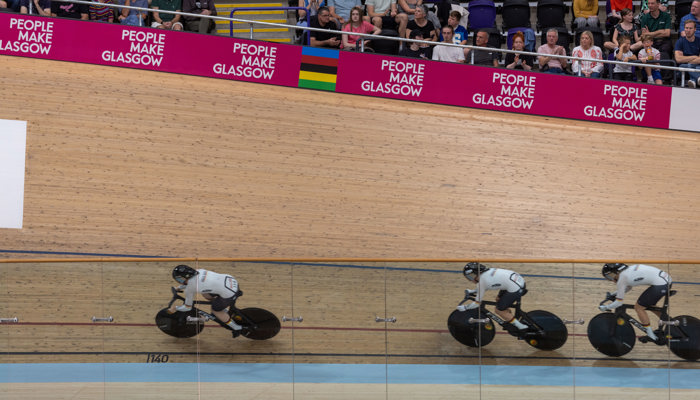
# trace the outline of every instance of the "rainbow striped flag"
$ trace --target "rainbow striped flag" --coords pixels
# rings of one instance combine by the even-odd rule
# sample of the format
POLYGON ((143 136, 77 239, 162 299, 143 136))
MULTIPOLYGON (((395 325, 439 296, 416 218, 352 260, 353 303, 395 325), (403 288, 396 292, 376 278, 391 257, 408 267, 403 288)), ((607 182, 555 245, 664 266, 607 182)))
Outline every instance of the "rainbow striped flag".
POLYGON ((339 50, 330 49, 304 46, 302 50, 302 55, 300 72, 299 77, 299 87, 331 91, 335 91, 336 84, 339 50))

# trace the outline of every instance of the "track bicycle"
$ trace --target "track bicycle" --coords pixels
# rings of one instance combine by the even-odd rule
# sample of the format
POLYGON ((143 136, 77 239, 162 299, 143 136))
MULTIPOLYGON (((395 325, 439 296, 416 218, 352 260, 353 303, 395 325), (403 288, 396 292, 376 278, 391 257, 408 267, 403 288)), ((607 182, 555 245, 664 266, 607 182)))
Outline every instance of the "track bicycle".
MULTIPOLYGON (((155 318, 157 327, 168 335, 180 338, 187 338, 195 336, 203 330, 207 321, 214 321, 226 329, 231 330, 226 324, 215 316, 194 306, 211 304, 211 301, 195 301, 191 310, 184 312, 180 311, 170 312, 171 307, 176 300, 184 300, 175 287, 171 288, 173 296, 167 307, 159 311, 155 318)), ((242 326, 241 335, 249 339, 258 340, 268 340, 279 333, 281 326, 279 319, 271 312, 261 308, 253 308, 238 309, 234 303, 228 309, 229 316, 238 324, 242 326)), ((238 298, 243 294, 239 291, 238 298)))
MULTIPOLYGON (((633 326, 645 333, 638 340, 643 343, 651 342, 661 346, 668 345, 671 351, 680 358, 693 361, 700 359, 700 319, 687 315, 683 315, 670 319, 668 312, 669 298, 676 294, 676 290, 670 290, 666 295, 662 306, 646 307, 650 311, 660 312, 660 328, 654 332, 658 338, 655 342, 646 335, 645 329, 639 321, 627 313, 627 309, 633 309, 634 305, 624 304, 618 307, 613 311, 603 312, 592 318, 588 326, 588 339, 596 350, 611 357, 620 357, 630 352, 635 345, 637 339, 633 326)), ((616 296, 608 292, 605 299, 599 305, 615 301, 616 296)))
MULTIPOLYGON (((555 350, 564 345, 568 337, 568 329, 562 320, 554 314, 547 311, 539 310, 523 312, 520 299, 512 306, 515 310, 515 318, 527 325, 528 329, 520 330, 505 321, 499 316, 484 307, 486 305, 496 305, 495 301, 481 301, 480 307, 464 311, 454 310, 448 318, 448 328, 452 336, 461 343, 470 347, 482 347, 490 343, 495 337, 495 331, 494 320, 510 334, 538 349, 545 350, 555 350)), ((473 291, 465 290, 466 294, 460 305, 470 300, 474 300, 476 296, 473 291)), ((523 294, 527 293, 527 288, 523 294)))

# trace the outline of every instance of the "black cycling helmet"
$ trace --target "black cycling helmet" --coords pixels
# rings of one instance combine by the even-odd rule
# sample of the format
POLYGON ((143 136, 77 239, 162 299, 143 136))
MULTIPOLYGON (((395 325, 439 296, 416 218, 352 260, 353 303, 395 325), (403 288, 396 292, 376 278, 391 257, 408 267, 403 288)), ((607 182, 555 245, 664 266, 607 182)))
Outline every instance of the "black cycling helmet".
POLYGON ((183 285, 189 279, 194 276, 199 272, 192 268, 187 265, 177 265, 173 270, 172 275, 175 280, 183 285))
POLYGON ((629 266, 623 263, 606 263, 602 269, 602 274, 605 278, 609 280, 614 281, 612 275, 617 274, 621 272, 629 266))
POLYGON ((463 271, 464 277, 471 281, 474 281, 476 276, 489 270, 489 267, 486 266, 477 262, 469 262, 464 266, 463 271))

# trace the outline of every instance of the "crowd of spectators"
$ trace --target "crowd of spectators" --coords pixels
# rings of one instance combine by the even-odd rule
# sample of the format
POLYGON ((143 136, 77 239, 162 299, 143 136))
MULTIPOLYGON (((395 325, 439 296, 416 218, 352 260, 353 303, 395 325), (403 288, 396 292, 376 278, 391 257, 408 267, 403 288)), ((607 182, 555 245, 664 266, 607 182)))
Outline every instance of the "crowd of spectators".
POLYGON ((117 23, 134 26, 150 26, 154 28, 174 30, 185 30, 202 33, 212 33, 215 27, 214 21, 208 18, 182 17, 178 15, 158 12, 158 10, 174 11, 205 15, 217 15, 214 0, 93 0, 91 5, 65 2, 54 0, 0 0, 0 7, 24 14, 28 14, 87 20, 110 23, 117 23), (150 12, 124 8, 114 7, 114 5, 147 8, 150 12))
MULTIPOLYGON (((348 19, 344 11, 354 4, 367 26, 361 32, 373 33, 379 30, 384 36, 394 31, 399 37, 440 43, 467 44, 469 37, 473 34, 475 49, 462 49, 440 44, 431 45, 402 42, 397 51, 402 56, 514 69, 535 70, 551 73, 576 75, 595 78, 606 77, 612 79, 629 81, 638 80, 651 84, 673 83, 679 81, 672 71, 660 69, 658 65, 675 65, 699 70, 687 74, 687 87, 700 87, 700 42, 694 38, 700 35, 700 0, 693 1, 689 14, 683 17, 678 32, 673 32, 672 20, 666 0, 643 0, 638 15, 633 14, 631 0, 610 0, 610 11, 603 22, 598 15, 598 0, 573 0, 572 28, 576 29, 577 44, 571 49, 559 44, 560 29, 549 29, 543 32, 543 44, 534 51, 543 55, 536 58, 526 54, 502 53, 491 48, 489 37, 493 30, 482 29, 470 32, 461 23, 463 15, 454 9, 444 21, 435 17, 437 12, 431 11, 419 0, 366 0, 367 16, 362 15, 363 9, 357 5, 361 0, 328 0, 332 25, 312 23, 312 26, 330 30, 347 31, 348 19), (597 45, 592 31, 610 23, 608 40, 597 45), (639 63, 639 66, 604 64, 604 60, 639 63), (567 60, 566 55, 601 61, 567 60)), ((311 32, 311 45, 357 50, 359 46, 343 47, 340 40, 331 42, 313 41, 314 36, 327 36, 333 33, 311 32)), ((527 38, 522 31, 512 36, 512 50, 525 51, 527 38)), ((371 43, 365 42, 365 51, 372 51, 371 43)))
MULTIPOLYGON (((591 31, 602 25, 598 16, 599 0, 573 0, 572 27, 577 29, 578 44, 572 49, 559 45, 560 29, 549 29, 544 32, 543 44, 535 50, 540 57, 524 54, 502 53, 491 47, 488 28, 470 32, 464 24, 464 12, 447 0, 439 1, 432 11, 420 0, 366 0, 363 5, 361 0, 298 0, 298 25, 306 26, 308 14, 311 27, 324 30, 309 32, 310 46, 372 51, 372 41, 361 39, 360 34, 375 34, 435 42, 434 45, 402 42, 396 46, 396 55, 513 69, 536 70, 550 73, 573 74, 588 77, 605 77, 621 80, 636 80, 638 74, 643 83, 658 84, 677 82, 678 75, 655 67, 667 60, 674 60, 677 66, 698 70, 687 74, 687 86, 700 88, 700 0, 693 0, 689 13, 680 19, 678 31, 674 32, 667 0, 642 0, 639 14, 633 14, 631 0, 611 0, 604 24, 610 26, 609 39, 599 48, 591 31), (467 44, 470 34, 474 36, 475 49, 447 46, 437 43, 467 44), (638 67, 617 64, 605 66, 604 59, 639 63, 638 67), (573 57, 586 58, 600 61, 570 60, 565 58, 569 53, 573 57)), ((163 10, 205 15, 216 15, 215 0, 94 0, 90 5, 70 3, 54 0, 0 0, 0 7, 27 14, 80 19, 172 30, 183 30, 211 34, 215 28, 214 20, 159 12, 163 10), (109 6, 113 4, 149 8, 149 12, 109 6)), ((512 36, 512 50, 525 51, 530 38, 521 31, 512 36)))

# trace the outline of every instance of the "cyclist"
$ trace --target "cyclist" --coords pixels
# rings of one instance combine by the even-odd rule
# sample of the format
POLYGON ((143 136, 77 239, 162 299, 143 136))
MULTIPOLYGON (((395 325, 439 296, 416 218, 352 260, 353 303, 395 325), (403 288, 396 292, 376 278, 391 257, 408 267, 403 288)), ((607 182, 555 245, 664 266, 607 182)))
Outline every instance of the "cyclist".
POLYGON ((510 332, 515 332, 510 328, 514 326, 518 330, 525 330, 529 326, 517 320, 509 309, 527 292, 524 279, 517 273, 509 270, 497 268, 490 268, 477 262, 469 262, 464 266, 463 271, 464 276, 470 281, 477 283, 477 290, 468 292, 476 293, 476 298, 471 302, 466 305, 458 305, 457 310, 462 311, 477 308, 487 290, 499 290, 496 300, 496 308, 495 313, 508 323, 503 327, 510 332))
MULTIPOLYGON (((634 308, 637 313, 639 320, 644 327, 649 338, 655 342, 659 340, 657 335, 650 326, 650 320, 646 309, 656 304, 660 299, 666 295, 672 284, 672 280, 668 273, 655 267, 641 264, 637 264, 629 266, 623 263, 607 263, 603 266, 602 274, 605 278, 617 283, 617 290, 610 295, 615 296, 615 301, 609 304, 599 306, 600 311, 608 311, 613 310, 622 305, 625 293, 629 292, 633 286, 650 285, 640 296, 635 304, 634 308)), ((655 312, 656 316, 660 316, 660 312, 655 312)))
POLYGON ((242 327, 233 321, 226 310, 235 303, 236 298, 242 294, 238 289, 238 284, 235 278, 231 275, 221 274, 203 269, 196 270, 186 265, 178 265, 173 269, 172 276, 177 282, 181 284, 177 289, 180 291, 184 290, 185 296, 184 304, 171 308, 171 312, 179 311, 182 312, 187 312, 191 310, 195 296, 198 292, 207 300, 211 301, 212 314, 232 330, 232 334, 234 338, 240 335, 242 327))

